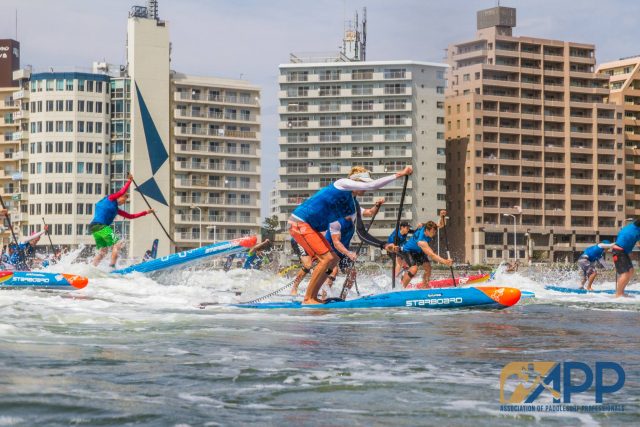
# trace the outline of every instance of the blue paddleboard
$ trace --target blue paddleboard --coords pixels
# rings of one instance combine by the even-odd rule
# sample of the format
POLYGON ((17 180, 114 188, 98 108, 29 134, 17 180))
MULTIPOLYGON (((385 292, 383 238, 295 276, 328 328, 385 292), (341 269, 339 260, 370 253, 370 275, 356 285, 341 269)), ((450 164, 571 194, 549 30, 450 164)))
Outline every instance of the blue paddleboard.
POLYGON ((149 273, 208 258, 216 256, 227 255, 234 253, 245 251, 255 245, 257 240, 256 235, 233 240, 221 242, 198 248, 173 254, 163 257, 147 261, 127 267, 122 269, 114 270, 112 274, 126 274, 134 272, 149 273))
POLYGON ((8 271, 0 271, 0 289, 47 289, 70 290, 81 289, 87 286, 89 280, 85 277, 71 274, 58 273, 40 272, 8 271))
POLYGON ((314 305, 303 305, 299 302, 273 302, 234 304, 233 307, 256 309, 345 309, 402 307, 436 309, 471 308, 502 309, 516 304, 520 299, 521 295, 520 290, 514 288, 496 287, 470 287, 468 288, 450 288, 422 290, 399 291, 369 296, 343 301, 335 301, 314 305))
MULTIPOLYGON (((586 289, 572 288, 549 285, 544 288, 548 290, 565 293, 580 294, 604 294, 615 295, 616 291, 614 289, 598 290, 587 291, 586 289)), ((625 293, 633 295, 640 295, 640 291, 634 290, 626 290, 625 293)))

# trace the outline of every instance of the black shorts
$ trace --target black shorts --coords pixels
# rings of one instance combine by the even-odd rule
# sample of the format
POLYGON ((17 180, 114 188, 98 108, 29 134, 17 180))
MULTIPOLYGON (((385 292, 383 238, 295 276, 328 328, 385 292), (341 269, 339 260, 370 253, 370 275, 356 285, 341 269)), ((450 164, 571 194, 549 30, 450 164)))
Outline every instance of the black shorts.
POLYGON ((293 253, 300 259, 300 258, 308 256, 306 252, 302 246, 297 243, 294 239, 290 239, 290 243, 292 248, 293 253))
POLYGON ((415 266, 419 266, 425 263, 429 263, 430 261, 426 254, 423 252, 414 252, 402 251, 397 254, 399 255, 409 267, 415 266))
POLYGON ((350 268, 351 269, 354 265, 354 262, 349 258, 345 256, 344 256, 340 258, 340 260, 338 266, 341 273, 346 274, 350 268))
POLYGON ((623 250, 615 249, 615 247, 612 251, 614 263, 616 270, 618 274, 623 274, 629 271, 634 268, 632 263, 628 255, 623 250))

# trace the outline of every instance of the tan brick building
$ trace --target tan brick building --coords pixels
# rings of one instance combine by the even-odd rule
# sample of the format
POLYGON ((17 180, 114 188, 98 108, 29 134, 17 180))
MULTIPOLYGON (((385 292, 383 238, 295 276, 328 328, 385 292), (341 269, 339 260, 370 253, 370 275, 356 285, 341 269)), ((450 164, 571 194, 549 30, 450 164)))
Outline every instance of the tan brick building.
POLYGON ((598 67, 598 71, 610 77, 610 102, 624 107, 623 128, 625 151, 624 171, 625 175, 625 217, 632 217, 640 215, 640 56, 636 56, 602 64, 598 67))
POLYGON ((536 38, 512 36, 516 21, 514 8, 497 7, 479 12, 476 38, 448 46, 449 82, 446 94, 447 186, 451 219, 450 232, 452 249, 458 260, 472 262, 494 262, 513 257, 541 260, 572 261, 579 251, 596 241, 614 236, 625 218, 622 203, 624 189, 623 140, 621 125, 622 108, 609 103, 608 76, 595 73, 595 45, 536 38), (513 253, 514 219, 517 238, 517 253, 513 253))

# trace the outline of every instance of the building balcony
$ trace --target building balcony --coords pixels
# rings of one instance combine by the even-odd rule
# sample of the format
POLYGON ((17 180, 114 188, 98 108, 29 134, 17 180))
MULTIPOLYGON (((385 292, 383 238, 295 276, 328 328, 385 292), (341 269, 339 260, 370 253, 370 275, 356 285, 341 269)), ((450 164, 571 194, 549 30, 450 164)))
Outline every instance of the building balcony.
POLYGON ((236 172, 239 174, 247 173, 248 174, 259 174, 260 172, 259 168, 254 165, 239 165, 219 164, 215 164, 200 162, 180 162, 176 161, 174 164, 177 171, 210 171, 223 172, 221 171, 236 172))
POLYGON ((193 94, 189 92, 174 92, 174 101, 191 101, 195 102, 223 104, 258 106, 259 104, 259 99, 257 96, 241 97, 236 96, 232 97, 226 96, 219 96, 203 94, 193 94))
POLYGON ((224 113, 216 113, 204 111, 191 111, 180 109, 174 109, 174 116, 177 118, 191 119, 216 122, 235 123, 243 124, 246 123, 259 124, 260 116, 256 114, 252 114, 245 116, 239 114, 231 115, 224 113))
POLYGON ((238 157, 259 157, 262 151, 254 147, 246 148, 227 149, 223 149, 222 147, 202 144, 201 145, 175 144, 175 149, 176 153, 207 155, 225 156, 237 158, 238 157))
POLYGON ((18 90, 13 93, 13 100, 19 100, 24 98, 28 96, 28 91, 24 90, 18 90))
MULTIPOLYGON (((467 51, 459 53, 453 53, 453 59, 456 61, 461 61, 474 58, 483 57, 487 56, 487 49, 479 49, 477 50, 467 51)), ((496 53, 503 52, 496 49, 496 53)), ((515 51, 516 55, 517 57, 517 53, 515 51)))
POLYGON ((173 133, 177 136, 192 137, 196 136, 205 137, 212 137, 224 139, 250 139, 252 140, 259 139, 259 133, 254 131, 242 131, 219 129, 196 128, 188 127, 180 127, 176 126, 173 133))

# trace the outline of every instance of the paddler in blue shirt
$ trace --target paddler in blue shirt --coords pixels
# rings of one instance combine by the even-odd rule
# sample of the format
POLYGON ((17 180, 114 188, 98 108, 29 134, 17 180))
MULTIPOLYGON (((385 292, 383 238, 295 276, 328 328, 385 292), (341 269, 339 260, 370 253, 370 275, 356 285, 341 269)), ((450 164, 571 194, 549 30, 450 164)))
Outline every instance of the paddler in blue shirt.
POLYGON ((633 250, 634 247, 640 239, 640 219, 636 219, 634 222, 625 226, 620 230, 612 247, 612 253, 615 267, 618 274, 618 278, 616 288, 616 297, 630 297, 624 291, 634 273, 634 268, 629 255, 633 250))
POLYGON ((607 249, 611 246, 611 242, 607 240, 604 240, 599 244, 591 246, 585 249, 578 259, 577 263, 583 272, 583 279, 582 277, 580 288, 584 288, 585 282, 587 282, 586 291, 592 291, 592 285, 597 275, 596 267, 605 268, 600 261, 603 257, 606 249, 607 249))
MULTIPOLYGON (((330 223, 342 218, 352 215, 356 212, 354 196, 364 195, 365 192, 379 189, 389 184, 398 178, 412 174, 412 166, 406 166, 404 171, 375 180, 371 178, 368 169, 358 166, 352 168, 348 178, 340 179, 319 191, 296 208, 289 219, 290 234, 309 256, 316 257, 319 261, 311 276, 304 299, 302 304, 319 304, 323 303, 318 298, 318 293, 327 275, 331 274, 338 260, 324 234, 329 227, 330 223)), ((385 245, 391 249, 394 245, 385 245)))
POLYGON ((135 214, 131 214, 118 208, 118 206, 125 204, 128 199, 128 190, 134 177, 129 173, 127 183, 116 193, 106 196, 96 203, 94 217, 89 226, 90 231, 94 238, 98 252, 93 261, 93 265, 97 266, 106 255, 109 247, 113 247, 112 252, 110 266, 114 269, 118 256, 118 252, 122 243, 118 243, 119 239, 115 233, 111 226, 117 215, 119 215, 127 219, 133 219, 144 216, 153 212, 153 209, 145 210, 135 214))
MULTIPOLYGON (((337 275, 339 271, 345 274, 349 274, 345 287, 350 289, 355 281, 356 275, 356 271, 353 267, 358 255, 358 254, 350 249, 350 244, 356 230, 355 223, 358 215, 354 213, 353 215, 343 218, 338 219, 330 224, 325 236, 332 249, 339 258, 338 264, 333 268, 332 272, 327 278, 327 286, 331 288, 336 279, 337 275)), ((385 201, 383 198, 378 200, 372 208, 368 209, 364 209, 360 208, 361 215, 371 217, 377 213, 385 201)))
POLYGON ((35 254, 35 245, 37 245, 42 235, 46 233, 49 227, 45 226, 43 230, 39 232, 34 232, 28 237, 22 240, 17 247, 13 244, 14 249, 8 262, 14 265, 16 271, 28 271, 30 262, 29 261, 35 254), (27 259, 21 259, 24 255, 27 259))
POLYGON ((405 289, 417 272, 420 265, 424 268, 423 282, 425 285, 429 283, 431 272, 430 258, 443 265, 452 266, 453 260, 443 258, 436 254, 431 248, 429 244, 436 234, 438 229, 444 226, 444 218, 447 212, 443 209, 440 213, 440 220, 438 224, 432 221, 428 221, 423 227, 415 232, 412 237, 407 240, 399 254, 407 265, 408 269, 402 278, 402 284, 405 289))
MULTIPOLYGON (((422 223, 418 223, 415 230, 411 229, 410 222, 404 221, 399 224, 400 232, 398 236, 398 245, 401 249, 406 242, 409 237, 409 234, 413 234, 417 230, 422 228, 422 223)), ((407 267, 403 261, 402 257, 389 254, 389 257, 396 260, 396 271, 400 274, 407 267)), ((388 243, 394 243, 398 229, 394 229, 387 239, 388 243)))
POLYGON ((254 246, 248 251, 243 267, 243 269, 252 269, 259 270, 262 265, 262 251, 267 248, 270 244, 269 238, 264 240, 264 241, 254 246))

